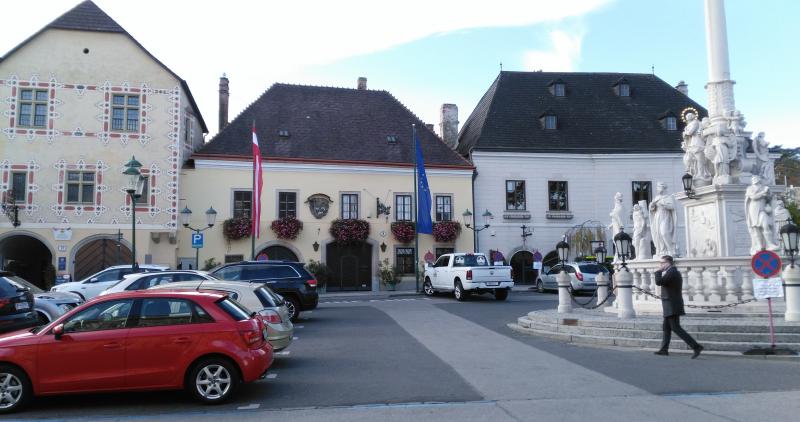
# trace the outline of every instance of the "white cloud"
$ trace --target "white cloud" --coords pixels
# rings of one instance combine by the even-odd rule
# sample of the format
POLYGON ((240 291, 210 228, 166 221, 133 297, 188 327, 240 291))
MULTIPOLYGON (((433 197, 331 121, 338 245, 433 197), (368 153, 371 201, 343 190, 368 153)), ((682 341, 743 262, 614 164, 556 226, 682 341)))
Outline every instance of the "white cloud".
MULTIPOLYGON (((586 14, 613 0, 511 0, 488 2, 481 0, 409 0, 402 2, 352 0, 324 1, 319 0, 303 1, 268 0, 264 1, 229 0, 222 2, 193 2, 154 0, 125 1, 95 0, 97 4, 126 29, 158 58, 189 82, 212 133, 216 131, 217 78, 225 71, 231 79, 231 118, 274 82, 307 83, 296 79, 305 68, 354 56, 372 53, 437 34, 474 28, 518 26, 557 21, 586 14)), ((59 15, 77 4, 78 0, 36 0, 29 2, 10 2, 2 7, 5 16, 26 16, 26 19, 10 19, 0 27, 0 55, 4 53, 59 15), (35 4, 36 14, 30 15, 31 2, 35 4)), ((554 38, 557 52, 568 46, 576 47, 574 38, 566 35, 554 38)), ((565 63, 573 63, 574 52, 552 57, 565 63)))
POLYGON ((525 66, 525 70, 531 71, 535 70, 552 71, 574 71, 580 59, 581 47, 584 31, 580 30, 570 34, 563 30, 552 30, 549 35, 552 45, 549 49, 543 50, 529 51, 525 53, 523 61, 525 66))

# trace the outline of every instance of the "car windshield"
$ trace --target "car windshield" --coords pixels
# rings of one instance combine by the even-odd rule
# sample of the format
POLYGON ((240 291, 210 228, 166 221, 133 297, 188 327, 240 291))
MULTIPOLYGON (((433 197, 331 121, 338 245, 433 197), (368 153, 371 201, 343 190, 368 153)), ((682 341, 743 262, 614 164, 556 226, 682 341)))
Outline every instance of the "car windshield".
POLYGON ((601 273, 608 274, 608 270, 604 267, 598 264, 581 264, 579 266, 580 272, 585 273, 592 274, 596 274, 601 273))
POLYGON ((38 287, 32 284, 18 276, 6 276, 5 279, 10 283, 19 289, 27 289, 31 291, 31 293, 37 294, 40 293, 44 293, 44 291, 38 287))
POLYGON ((489 266, 488 262, 485 256, 481 255, 458 255, 454 257, 453 267, 466 267, 485 266, 489 266))

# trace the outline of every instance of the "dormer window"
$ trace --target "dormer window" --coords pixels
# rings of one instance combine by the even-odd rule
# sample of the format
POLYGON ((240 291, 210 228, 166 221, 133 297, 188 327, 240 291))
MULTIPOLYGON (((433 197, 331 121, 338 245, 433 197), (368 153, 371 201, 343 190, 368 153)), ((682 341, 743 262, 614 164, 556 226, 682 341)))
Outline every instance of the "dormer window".
POLYGON ((543 129, 548 130, 556 130, 558 125, 557 121, 557 117, 552 111, 547 111, 541 115, 540 114, 540 119, 543 129))
POLYGON ((283 139, 289 138, 290 136, 290 132, 287 130, 283 129, 278 131, 278 136, 283 139))
POLYGON ((550 91, 553 96, 558 97, 564 97, 566 94, 566 84, 561 79, 557 79, 553 81, 548 85, 550 91))
POLYGON ((677 117, 671 110, 667 110, 666 112, 661 115, 658 119, 664 130, 670 131, 674 131, 678 130, 677 123, 677 117))
POLYGON ((620 97, 630 97, 631 94, 630 85, 626 78, 621 78, 614 83, 613 88, 616 94, 620 97))
POLYGON ((396 144, 398 140, 398 137, 395 135, 388 135, 386 138, 388 144, 396 144))

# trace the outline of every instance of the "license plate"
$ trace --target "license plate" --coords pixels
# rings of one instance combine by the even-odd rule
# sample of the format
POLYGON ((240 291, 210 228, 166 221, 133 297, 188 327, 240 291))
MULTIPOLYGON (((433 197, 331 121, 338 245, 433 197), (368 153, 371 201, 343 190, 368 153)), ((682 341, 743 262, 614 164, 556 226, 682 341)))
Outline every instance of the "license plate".
POLYGON ((16 306, 16 310, 26 310, 30 309, 30 307, 29 303, 25 302, 18 302, 20 303, 16 303, 15 308, 16 306))
POLYGON ((495 286, 499 286, 500 283, 498 282, 488 282, 490 283, 486 283, 486 285, 491 287, 495 286))

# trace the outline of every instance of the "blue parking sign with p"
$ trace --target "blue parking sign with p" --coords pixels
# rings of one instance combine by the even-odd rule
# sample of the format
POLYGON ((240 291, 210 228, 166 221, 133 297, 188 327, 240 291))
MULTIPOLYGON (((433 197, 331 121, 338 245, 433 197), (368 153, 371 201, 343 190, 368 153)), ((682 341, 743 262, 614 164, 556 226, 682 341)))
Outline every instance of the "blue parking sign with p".
POLYGON ((203 248, 204 235, 201 233, 193 233, 191 238, 192 240, 192 248, 203 248))

